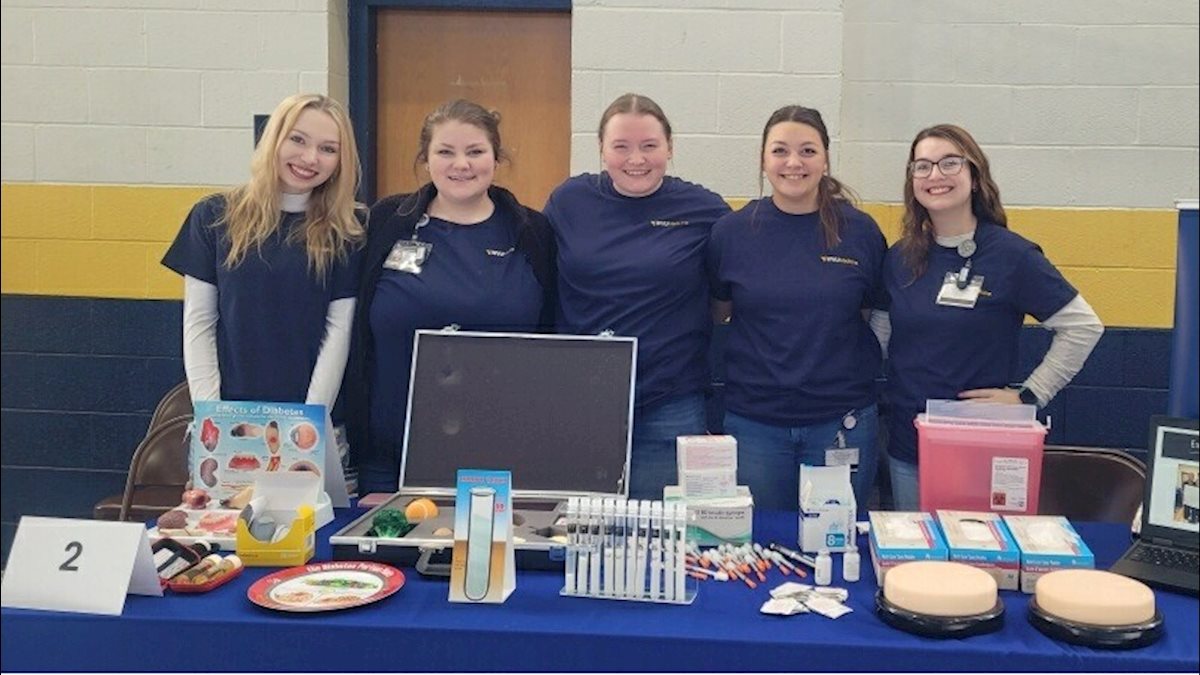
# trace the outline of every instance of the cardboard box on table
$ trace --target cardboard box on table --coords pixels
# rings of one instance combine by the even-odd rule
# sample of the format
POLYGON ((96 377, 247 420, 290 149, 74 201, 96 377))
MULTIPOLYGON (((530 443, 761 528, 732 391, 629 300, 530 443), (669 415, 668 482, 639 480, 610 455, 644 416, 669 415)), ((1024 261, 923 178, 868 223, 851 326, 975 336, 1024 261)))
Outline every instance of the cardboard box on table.
POLYGON ((1061 569, 1077 568, 1090 569, 1096 567, 1094 554, 1064 516, 1014 516, 1006 515, 1002 517, 1020 550, 1020 591, 1033 595, 1036 589, 1036 582, 1042 575, 1061 569))
POLYGON ((799 475, 799 544, 803 552, 815 553, 824 548, 831 552, 844 551, 855 536, 856 499, 850 481, 850 465, 818 466, 801 465, 799 475))
POLYGON ((734 497, 684 498, 681 486, 669 485, 664 487, 664 502, 685 501, 687 517, 687 540, 699 546, 717 546, 724 543, 740 545, 752 541, 753 511, 753 498, 747 486, 737 486, 737 493, 734 497))
POLYGON ((285 472, 276 474, 264 473, 255 479, 254 493, 260 496, 263 511, 257 516, 269 516, 278 523, 287 525, 289 529, 279 540, 265 541, 257 539, 251 534, 247 521, 239 518, 236 528, 236 552, 246 566, 295 566, 308 562, 315 553, 315 531, 332 519, 332 509, 328 507, 329 500, 321 488, 321 478, 308 472, 285 472))
POLYGON ((999 514, 988 512, 976 512, 940 510, 936 514, 949 550, 949 560, 962 563, 979 568, 993 576, 1000 590, 1017 590, 1019 586, 1020 558, 1020 549, 999 514))
POLYGON ((632 423, 636 338, 420 330, 416 334, 399 492, 331 537, 335 559, 378 560, 404 565, 416 564, 419 572, 446 574, 454 536, 434 534, 453 530, 456 471, 461 468, 509 470, 513 474, 513 531, 517 568, 560 568, 565 550, 565 527, 559 524, 569 496, 626 497, 632 423), (415 497, 431 497, 439 506, 438 516, 421 521, 406 536, 387 538, 369 535, 375 515, 384 509, 402 509, 415 497))
POLYGON ((872 562, 877 582, 882 588, 887 571, 891 568, 907 562, 931 560, 949 560, 949 549, 937 523, 931 514, 924 512, 900 512, 872 511, 868 514, 870 523, 869 544, 872 562))

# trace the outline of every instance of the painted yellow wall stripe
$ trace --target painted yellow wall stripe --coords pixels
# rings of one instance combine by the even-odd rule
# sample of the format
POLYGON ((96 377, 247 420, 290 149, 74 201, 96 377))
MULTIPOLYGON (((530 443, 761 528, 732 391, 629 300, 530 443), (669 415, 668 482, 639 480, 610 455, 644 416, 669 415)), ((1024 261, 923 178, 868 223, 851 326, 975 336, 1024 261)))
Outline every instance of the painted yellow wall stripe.
MULTIPOLYGON (((198 199, 221 188, 200 186, 70 185, 35 183, 7 183, 0 186, 0 289, 3 293, 141 299, 181 299, 181 279, 158 263, 190 208, 198 199)), ((1175 210, 1067 209, 1039 208, 1009 208, 1011 228, 1038 243, 1110 326, 1169 328, 1173 322, 1177 217, 1175 210)), ((898 239, 901 208, 896 204, 868 203, 862 207, 879 222, 890 242, 898 239)), ((749 201, 743 198, 728 199, 735 209, 749 201)))

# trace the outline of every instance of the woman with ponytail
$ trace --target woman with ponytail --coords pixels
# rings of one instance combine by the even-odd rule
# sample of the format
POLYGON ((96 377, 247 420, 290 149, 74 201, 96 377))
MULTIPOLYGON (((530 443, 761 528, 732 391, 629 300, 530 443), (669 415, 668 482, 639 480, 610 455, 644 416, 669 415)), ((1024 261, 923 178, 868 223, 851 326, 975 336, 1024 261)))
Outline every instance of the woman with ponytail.
POLYGON ((794 104, 775 111, 764 126, 759 166, 773 192, 715 223, 707 252, 716 320, 731 324, 726 350, 725 431, 738 439, 738 481, 748 485, 760 509, 795 510, 799 502, 798 475, 800 465, 850 464, 860 513, 864 513, 874 485, 877 462, 876 440, 878 425, 875 379, 881 367, 879 346, 870 331, 863 311, 877 303, 886 242, 875 220, 852 205, 853 193, 829 173, 829 135, 819 111, 794 104))

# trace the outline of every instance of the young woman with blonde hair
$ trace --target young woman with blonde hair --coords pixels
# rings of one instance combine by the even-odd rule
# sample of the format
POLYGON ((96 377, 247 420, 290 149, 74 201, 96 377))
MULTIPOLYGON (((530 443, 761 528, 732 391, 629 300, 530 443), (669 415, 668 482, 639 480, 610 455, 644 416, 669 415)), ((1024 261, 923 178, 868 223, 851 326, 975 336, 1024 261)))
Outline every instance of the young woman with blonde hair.
POLYGON ((274 110, 252 156, 249 182, 205 198, 194 206, 161 263, 184 276, 183 355, 192 400, 256 400, 318 403, 331 408, 338 395, 346 362, 358 275, 356 251, 363 237, 365 212, 355 201, 360 172, 354 135, 344 106, 320 94, 297 94, 284 99, 274 110))

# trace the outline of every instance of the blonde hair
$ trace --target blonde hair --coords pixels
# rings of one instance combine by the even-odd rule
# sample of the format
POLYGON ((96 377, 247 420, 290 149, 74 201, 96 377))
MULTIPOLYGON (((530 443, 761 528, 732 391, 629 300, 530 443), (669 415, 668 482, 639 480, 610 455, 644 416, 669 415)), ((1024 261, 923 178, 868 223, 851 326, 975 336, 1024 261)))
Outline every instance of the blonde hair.
POLYGON ((225 213, 218 223, 226 226, 225 236, 231 245, 224 264, 231 269, 240 264, 251 248, 260 249, 266 240, 274 234, 280 223, 281 198, 278 153, 302 112, 311 109, 326 113, 333 119, 339 131, 339 162, 329 179, 315 188, 310 196, 303 226, 289 234, 289 242, 304 242, 310 269, 318 279, 323 279, 335 261, 346 261, 351 250, 364 236, 364 229, 356 216, 356 210, 363 207, 355 201, 361 173, 355 140, 348 114, 343 106, 332 98, 318 94, 297 94, 285 98, 272 113, 252 157, 250 181, 224 192, 226 203, 225 213))

